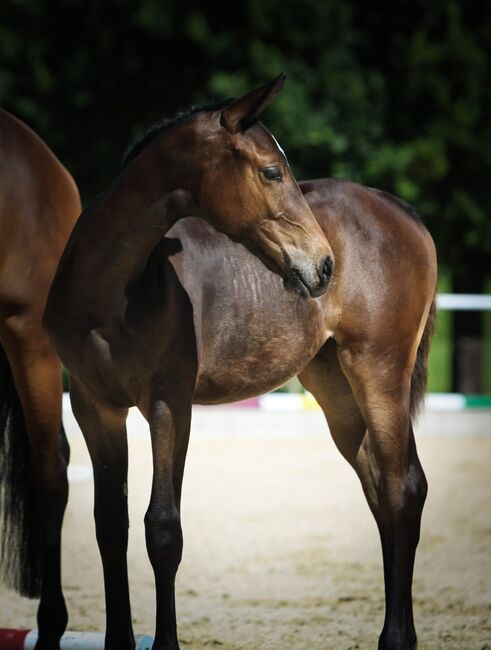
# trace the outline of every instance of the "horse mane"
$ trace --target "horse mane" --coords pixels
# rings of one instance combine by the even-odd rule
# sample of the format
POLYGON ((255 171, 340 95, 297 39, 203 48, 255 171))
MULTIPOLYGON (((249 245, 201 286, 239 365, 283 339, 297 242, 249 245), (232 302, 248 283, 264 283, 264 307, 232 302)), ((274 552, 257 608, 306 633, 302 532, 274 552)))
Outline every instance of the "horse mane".
POLYGON ((173 129, 198 113, 219 110, 233 102, 233 99, 221 100, 198 107, 191 107, 185 111, 180 112, 172 118, 165 118, 158 123, 148 126, 126 149, 122 162, 123 169, 125 167, 141 153, 146 147, 160 135, 173 129))

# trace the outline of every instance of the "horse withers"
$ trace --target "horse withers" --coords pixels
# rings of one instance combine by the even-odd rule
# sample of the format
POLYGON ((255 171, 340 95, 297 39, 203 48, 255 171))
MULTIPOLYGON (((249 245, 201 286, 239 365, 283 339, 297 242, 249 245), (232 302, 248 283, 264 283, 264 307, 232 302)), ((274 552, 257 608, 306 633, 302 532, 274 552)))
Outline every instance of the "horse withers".
POLYGON ((68 449, 61 422, 61 403, 62 389, 60 361, 41 324, 49 287, 70 232, 80 212, 78 191, 70 175, 49 149, 29 127, 4 110, 0 110, 0 448, 1 572, 10 586, 29 597, 41 596, 38 614, 39 635, 38 650, 52 650, 65 628, 67 616, 61 589, 60 566, 60 533, 67 496, 66 466, 68 449))

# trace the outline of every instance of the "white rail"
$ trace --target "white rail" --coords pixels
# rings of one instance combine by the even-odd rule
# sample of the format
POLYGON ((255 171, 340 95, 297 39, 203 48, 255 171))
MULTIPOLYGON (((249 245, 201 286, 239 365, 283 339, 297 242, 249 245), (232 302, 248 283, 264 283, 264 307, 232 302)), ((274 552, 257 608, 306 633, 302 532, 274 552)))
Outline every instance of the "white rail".
POLYGON ((437 294, 437 305, 438 309, 443 310, 487 311, 491 310, 491 295, 475 294, 437 294))

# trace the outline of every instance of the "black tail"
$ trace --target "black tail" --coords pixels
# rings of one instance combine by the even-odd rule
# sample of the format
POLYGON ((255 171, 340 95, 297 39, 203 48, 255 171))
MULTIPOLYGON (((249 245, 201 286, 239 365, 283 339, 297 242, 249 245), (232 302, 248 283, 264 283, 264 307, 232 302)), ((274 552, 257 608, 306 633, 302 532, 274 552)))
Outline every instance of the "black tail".
POLYGON ((22 595, 32 598, 39 596, 41 583, 41 565, 39 527, 36 515, 29 460, 30 453, 28 439, 21 406, 13 380, 9 364, 4 351, 0 345, 0 515, 1 519, 0 540, 0 574, 8 586, 16 590, 22 595))
POLYGON ((422 407, 427 386, 428 372, 428 357, 431 339, 436 325, 436 298, 434 296, 430 309, 424 331, 418 348, 416 361, 411 380, 410 409, 411 419, 414 420, 417 416, 422 407))

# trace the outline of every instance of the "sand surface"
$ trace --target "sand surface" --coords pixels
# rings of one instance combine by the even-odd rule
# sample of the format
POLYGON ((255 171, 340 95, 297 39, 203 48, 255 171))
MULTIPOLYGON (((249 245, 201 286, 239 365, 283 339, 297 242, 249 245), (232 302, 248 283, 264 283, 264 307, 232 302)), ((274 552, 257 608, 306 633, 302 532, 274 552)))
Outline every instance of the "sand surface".
MULTIPOLYGON (((183 494, 184 555, 177 582, 177 604, 181 647, 196 650, 215 647, 225 650, 375 649, 383 620, 383 582, 378 534, 355 474, 335 449, 320 413, 261 413, 235 409, 198 409, 195 413, 183 494)), ((430 484, 416 564, 414 587, 415 616, 421 649, 485 650, 491 647, 491 437, 434 437, 425 435, 418 438, 419 453, 430 484)), ((72 482, 64 532, 64 586, 70 613, 70 630, 102 630, 104 626, 103 586, 92 517, 92 481, 87 475, 88 458, 83 440, 69 421, 72 461, 79 480, 72 482)), ((151 474, 150 446, 145 427, 136 416, 130 417, 130 540, 129 559, 134 631, 152 634, 155 608, 153 578, 145 550, 142 522, 148 499, 151 474)), ((0 627, 35 627, 36 604, 0 588, 0 627)))

